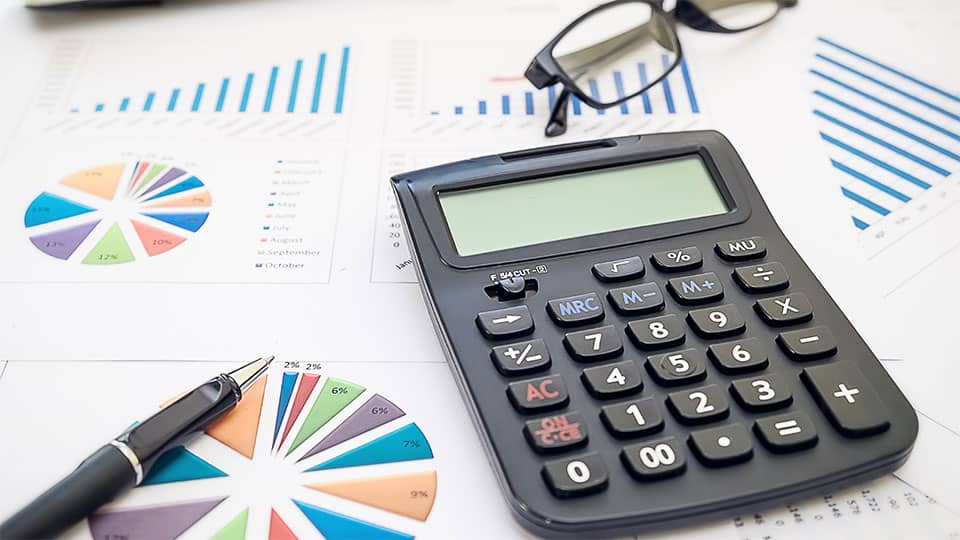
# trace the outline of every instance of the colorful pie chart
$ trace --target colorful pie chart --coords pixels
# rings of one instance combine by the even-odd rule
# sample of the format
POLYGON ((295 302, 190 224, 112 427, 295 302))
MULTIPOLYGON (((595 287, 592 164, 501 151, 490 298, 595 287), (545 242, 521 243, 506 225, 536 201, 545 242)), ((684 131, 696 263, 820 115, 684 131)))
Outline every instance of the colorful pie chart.
MULTIPOLYGON (((218 540, 252 539, 285 540, 300 538, 410 540, 417 526, 426 521, 433 507, 438 485, 432 447, 418 424, 408 419, 405 412, 387 397, 348 380, 301 372, 283 372, 260 379, 244 396, 237 408, 208 429, 201 439, 166 452, 134 492, 92 515, 87 521, 92 537, 163 540, 199 536, 192 530, 198 527, 218 540), (231 493, 229 480, 234 473, 242 477, 253 467, 273 471, 279 466, 289 470, 297 481, 268 502, 249 503, 244 497, 250 490, 231 493), (377 522, 384 514, 395 516, 389 526, 377 522), (215 512, 221 505, 230 506, 229 511, 215 512), (348 509, 329 503, 342 500, 348 509), (141 502, 156 495, 153 505, 141 502)), ((274 476, 266 475, 253 489, 273 493, 278 487, 269 484, 274 476)))
POLYGON ((200 230, 207 221, 212 204, 212 197, 205 184, 196 176, 176 166, 148 161, 99 165, 69 174, 52 187, 36 196, 25 210, 24 222, 29 240, 39 251, 54 258, 86 265, 114 265, 157 256, 175 249, 200 230))

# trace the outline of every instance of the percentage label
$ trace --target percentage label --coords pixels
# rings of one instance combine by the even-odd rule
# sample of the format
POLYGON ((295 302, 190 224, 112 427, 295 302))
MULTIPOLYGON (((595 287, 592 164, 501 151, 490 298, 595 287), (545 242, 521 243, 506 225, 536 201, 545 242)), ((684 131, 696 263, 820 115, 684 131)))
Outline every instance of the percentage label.
POLYGON ((414 440, 403 440, 403 447, 406 448, 419 448, 420 446, 420 441, 414 440))
POLYGON ((105 260, 118 260, 118 255, 116 254, 101 254, 98 256, 98 260, 104 261, 105 260))
POLYGON ((347 388, 338 386, 337 387, 333 387, 331 390, 331 394, 336 395, 344 394, 348 394, 349 392, 347 388))
POLYGON ((410 493, 410 498, 418 499, 419 498, 428 498, 429 496, 429 492, 425 490, 411 490, 410 493))
POLYGON ((172 241, 168 239, 157 239, 153 240, 153 245, 173 245, 172 241))
POLYGON ((371 413, 375 415, 385 415, 389 414, 389 408, 381 406, 379 407, 374 407, 371 409, 371 413))
POLYGON ((687 262, 691 260, 691 256, 689 254, 685 254, 681 249, 676 251, 670 252, 667 253, 667 258, 672 260, 676 262, 687 262))

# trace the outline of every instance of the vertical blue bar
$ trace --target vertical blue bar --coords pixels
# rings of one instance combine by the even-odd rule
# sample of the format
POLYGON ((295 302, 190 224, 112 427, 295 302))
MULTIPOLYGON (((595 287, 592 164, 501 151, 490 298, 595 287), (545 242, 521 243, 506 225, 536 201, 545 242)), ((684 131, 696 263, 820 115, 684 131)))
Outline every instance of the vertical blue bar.
POLYGON ((248 104, 249 98, 250 93, 253 81, 254 75, 253 73, 248 73, 246 77, 244 88, 242 95, 241 100, 239 107, 239 112, 246 112, 248 104))
POLYGON ((689 71, 685 59, 682 58, 680 65, 681 70, 686 89, 689 102, 693 113, 699 113, 699 106, 694 91, 689 71))
POLYGON ((119 109, 120 112, 124 112, 128 109, 130 101, 130 97, 124 97, 121 102, 119 109))
MULTIPOLYGON (((637 64, 638 68, 638 74, 641 86, 642 87, 646 87, 648 83, 645 64, 641 62, 637 64)), ((647 91, 641 94, 644 111, 647 115, 652 113, 652 107, 650 98, 647 91)))
POLYGON ((271 71, 263 107, 263 112, 267 113, 271 112, 273 96, 278 72, 278 66, 272 66, 271 71))
POLYGON ((856 227, 860 230, 864 230, 869 227, 869 224, 865 222, 854 216, 852 216, 852 219, 856 227))
POLYGON ((339 76, 337 93, 334 112, 338 114, 342 113, 345 89, 346 79, 350 47, 344 47, 343 49, 339 76))
POLYGON ((310 113, 318 113, 319 103, 326 59, 326 53, 321 53, 319 57, 318 66, 315 81, 315 85, 312 98, 311 108, 310 113))
MULTIPOLYGON (((613 77, 618 99, 623 99, 625 96, 624 86, 621 72, 618 70, 613 70, 613 77)), ((629 112, 629 110, 626 102, 620 104, 619 108, 622 115, 627 115, 629 112)))
POLYGON ((528 115, 534 115, 534 103, 533 94, 531 91, 527 91, 524 93, 525 103, 525 113, 528 115))
POLYGON ((155 97, 155 92, 149 92, 145 100, 144 105, 143 112, 147 112, 151 111, 153 102, 155 97))
POLYGON ((205 86, 205 83, 199 83, 195 94, 191 109, 191 112, 195 112, 199 111, 205 86))
POLYGON ((552 111, 556 101, 556 91, 555 86, 552 85, 548 87, 548 99, 549 107, 552 111))
POLYGON ((294 72, 291 87, 287 108, 287 113, 293 113, 295 109, 296 100, 298 92, 299 82, 303 62, 302 59, 298 59, 295 64, 294 72))
POLYGON ((462 115, 463 113, 463 107, 461 106, 455 106, 454 109, 454 114, 457 115, 462 115))
POLYGON ((104 104, 102 103, 98 103, 97 105, 96 103, 95 110, 97 112, 102 112, 104 109, 104 104))
MULTIPOLYGON (((595 79, 589 79, 588 82, 590 93, 592 98, 597 101, 600 102, 599 90, 597 82, 595 79)), ((606 111, 601 108, 597 108, 596 111, 598 115, 604 115, 606 111)))
POLYGON ((215 110, 217 112, 222 112, 223 107, 228 89, 230 78, 223 78, 222 83, 218 97, 215 110))
POLYGON ((572 108, 574 115, 581 115, 581 103, 579 98, 571 94, 570 99, 572 104, 572 108))
MULTIPOLYGON (((672 95, 669 79, 665 76, 661 82, 665 97, 668 113, 673 114, 676 112, 672 95)), ((664 70, 668 69, 670 66, 670 62, 667 54, 662 54, 662 62, 664 70)))
POLYGON ((176 88, 172 90, 169 102, 168 101, 167 112, 174 112, 175 110, 178 99, 180 92, 180 88, 176 88))
POLYGON ((478 101, 478 114, 482 115, 486 115, 487 113, 487 103, 485 100, 482 100, 478 101))
POLYGON ((509 95, 502 95, 501 102, 502 114, 506 115, 510 115, 510 99, 509 95))

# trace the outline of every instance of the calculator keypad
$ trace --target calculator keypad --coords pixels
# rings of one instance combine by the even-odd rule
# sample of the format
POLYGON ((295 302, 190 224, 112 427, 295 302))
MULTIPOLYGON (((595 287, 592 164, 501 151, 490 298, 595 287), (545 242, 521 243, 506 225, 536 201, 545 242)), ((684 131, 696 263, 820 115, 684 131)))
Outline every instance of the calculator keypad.
MULTIPOLYGON (((887 411, 860 371, 847 359, 831 359, 839 348, 829 327, 806 324, 815 317, 812 302, 802 291, 779 292, 791 285, 787 270, 780 262, 766 260, 767 250, 763 237, 752 237, 716 243, 713 249, 722 260, 739 264, 721 279, 716 272, 682 273, 703 266, 703 253, 695 245, 655 252, 649 258, 656 270, 674 274, 663 281, 638 281, 646 275, 643 261, 638 255, 596 263, 588 271, 603 283, 638 280, 620 285, 547 300, 544 307, 550 321, 561 328, 581 327, 564 331, 562 341, 569 358, 583 364, 578 375, 590 401, 574 403, 562 376, 545 372, 558 365, 542 336, 492 346, 490 356, 499 373, 514 380, 505 384, 508 398, 518 413, 537 417, 524 420, 522 433, 532 451, 538 454, 569 454, 588 445, 588 425, 598 417, 607 435, 624 442, 619 455, 624 469, 638 482, 656 481, 682 474, 691 466, 726 467, 748 462, 757 450, 778 453, 798 452, 817 446, 820 436, 810 412, 794 408, 796 389, 804 386, 832 425, 845 437, 864 437, 885 431, 889 426, 887 411), (724 278, 733 280, 744 293, 759 296, 744 303, 742 292, 724 302, 724 278), (798 381, 771 369, 773 361, 803 368, 798 381), (686 435, 655 438, 672 424, 686 426, 686 435), (625 333, 637 351, 649 351, 645 359, 626 353, 622 337, 625 333), (655 314, 668 308, 663 286, 684 311, 655 314), (730 398, 736 408, 756 416, 748 420, 731 415, 730 398), (748 332, 774 326, 775 339, 757 337, 772 331, 748 332), (617 313, 604 324, 606 306, 617 313), (687 464, 686 451, 696 456, 693 465, 687 464), (694 335, 685 349, 687 326, 694 335), (516 380, 519 376, 540 373, 539 377, 516 380), (798 363, 820 360, 816 366, 798 363)), ((545 462, 541 474, 550 491, 559 498, 579 496, 605 490, 611 479, 602 455, 590 452, 545 462)), ((494 341, 533 333, 534 319, 527 304, 479 313, 475 322, 484 336, 494 341)))

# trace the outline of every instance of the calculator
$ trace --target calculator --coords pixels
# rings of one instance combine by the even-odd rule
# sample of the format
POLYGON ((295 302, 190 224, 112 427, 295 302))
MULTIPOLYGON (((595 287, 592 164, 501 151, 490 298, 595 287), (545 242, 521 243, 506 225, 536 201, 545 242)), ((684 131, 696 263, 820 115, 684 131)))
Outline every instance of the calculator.
POLYGON ((476 158, 398 175, 392 179, 424 297, 436 330, 508 504, 521 524, 543 536, 602 536, 646 532, 739 515, 825 493, 893 471, 907 459, 919 429, 915 412, 872 352, 781 231, 730 141, 713 130, 624 137, 547 147, 476 158))

